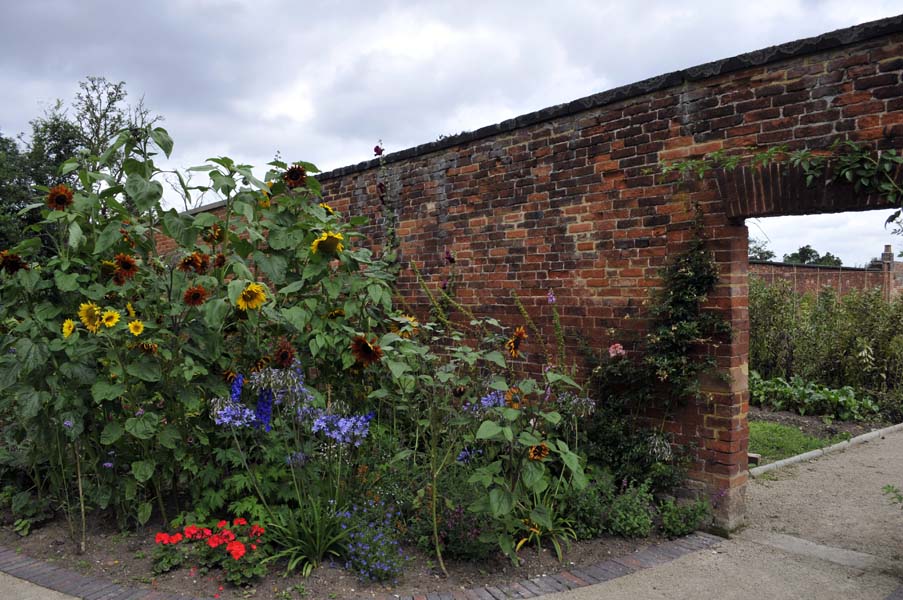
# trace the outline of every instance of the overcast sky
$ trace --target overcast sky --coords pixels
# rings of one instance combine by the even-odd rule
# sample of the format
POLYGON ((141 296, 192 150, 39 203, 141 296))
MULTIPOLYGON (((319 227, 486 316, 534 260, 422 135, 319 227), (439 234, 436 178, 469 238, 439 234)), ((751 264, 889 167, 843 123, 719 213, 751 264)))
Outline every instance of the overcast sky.
MULTIPOLYGON (((144 95, 147 106, 161 115, 176 144, 174 162, 184 168, 213 155, 225 155, 259 166, 271 161, 277 149, 285 160, 308 160, 325 170, 369 159, 377 139, 391 152, 671 71, 903 12, 900 0, 630 1, 507 1, 310 2, 270 0, 194 0, 124 1, 0 0, 0 133, 9 136, 28 130, 28 122, 56 99, 72 100, 79 80, 91 74, 126 83, 132 100, 144 95)), ((888 242, 903 250, 903 239, 883 230, 885 211, 801 219, 764 219, 750 225, 750 234, 767 240, 779 257, 805 243, 840 256, 847 265, 864 264, 888 242)))

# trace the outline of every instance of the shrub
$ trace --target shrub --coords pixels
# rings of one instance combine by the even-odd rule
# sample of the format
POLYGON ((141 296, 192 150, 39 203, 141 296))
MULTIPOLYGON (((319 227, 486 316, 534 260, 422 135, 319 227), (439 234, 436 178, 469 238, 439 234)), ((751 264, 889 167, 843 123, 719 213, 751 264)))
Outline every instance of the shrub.
POLYGON ((878 404, 868 397, 860 395, 850 386, 834 389, 794 376, 789 382, 783 378, 779 377, 764 381, 756 371, 752 371, 749 378, 750 400, 751 404, 777 410, 785 410, 795 412, 801 415, 816 415, 839 419, 845 421, 857 421, 874 417, 880 409, 878 404))
POLYGON ((582 540, 593 539, 601 536, 605 531, 605 524, 606 516, 611 508, 616 492, 613 476, 606 470, 601 470, 591 476, 590 484, 582 490, 571 490, 565 497, 565 512, 570 520, 577 539, 582 540))
POLYGON ((645 482, 639 485, 631 485, 621 494, 615 498, 612 504, 606 527, 611 533, 627 537, 646 537, 653 531, 652 509, 653 497, 649 490, 649 485, 645 482))
POLYGON ((696 531, 711 514, 711 505, 706 499, 700 498, 694 502, 681 505, 670 499, 664 501, 659 507, 659 512, 661 519, 661 527, 666 536, 673 538, 687 535, 696 531))
POLYGON ((358 506, 353 506, 345 515, 350 533, 343 556, 345 560, 345 568, 357 574, 360 579, 380 582, 395 581, 402 573, 407 560, 399 545, 398 538, 398 527, 401 515, 384 504, 372 501, 358 506))

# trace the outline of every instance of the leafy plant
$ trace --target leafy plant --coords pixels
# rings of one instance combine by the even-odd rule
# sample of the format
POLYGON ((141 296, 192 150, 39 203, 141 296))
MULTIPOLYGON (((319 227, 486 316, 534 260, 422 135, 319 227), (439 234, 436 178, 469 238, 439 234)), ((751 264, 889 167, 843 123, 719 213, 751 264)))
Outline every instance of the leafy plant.
POLYGON ((653 497, 646 482, 635 486, 631 484, 619 495, 613 501, 608 518, 607 528, 611 533, 627 537, 647 537, 652 531, 654 526, 652 515, 653 497))
POLYGON ((333 503, 324 501, 318 498, 308 497, 307 502, 297 509, 277 512, 274 519, 269 525, 269 538, 276 550, 264 562, 280 561, 285 560, 287 573, 299 568, 302 575, 306 577, 328 557, 342 557, 347 542, 353 532, 341 510, 337 511, 333 503))
POLYGON ((661 527, 666 536, 673 538, 687 535, 696 531, 711 514, 711 506, 707 499, 701 498, 691 503, 679 504, 669 498, 661 503, 658 508, 661 519, 661 527))

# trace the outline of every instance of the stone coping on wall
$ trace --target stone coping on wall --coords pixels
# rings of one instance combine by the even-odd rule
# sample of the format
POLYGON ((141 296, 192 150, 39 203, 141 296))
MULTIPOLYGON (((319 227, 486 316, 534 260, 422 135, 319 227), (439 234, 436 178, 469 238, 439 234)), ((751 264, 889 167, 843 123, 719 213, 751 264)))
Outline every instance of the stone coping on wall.
POLYGON ((755 265, 772 266, 794 268, 810 269, 815 270, 844 271, 854 271, 876 273, 882 273, 882 268, 856 267, 841 265, 836 266, 832 265, 821 265, 768 261, 749 259, 749 265, 755 265))
MULTIPOLYGON (((556 573, 510 583, 501 583, 464 590, 408 596, 389 594, 366 597, 373 600, 500 600, 537 597, 547 594, 561 592, 597 584, 670 562, 682 556, 717 546, 723 539, 700 531, 685 537, 646 547, 634 553, 585 567, 573 567, 556 573)), ((133 588, 105 580, 83 575, 18 553, 0 545, 0 571, 42 587, 87 600, 209 600, 145 589, 133 588)))
MULTIPOLYGON (((903 32, 903 14, 761 49, 652 77, 565 103, 546 108, 474 130, 446 137, 386 155, 382 157, 317 174, 317 180, 324 181, 376 168, 381 165, 403 161, 449 148, 608 105, 617 102, 678 86, 688 82, 699 81, 753 67, 833 49, 897 33, 903 32)), ((225 202, 220 201, 191 209, 186 212, 192 214, 209 211, 224 206, 225 202)))

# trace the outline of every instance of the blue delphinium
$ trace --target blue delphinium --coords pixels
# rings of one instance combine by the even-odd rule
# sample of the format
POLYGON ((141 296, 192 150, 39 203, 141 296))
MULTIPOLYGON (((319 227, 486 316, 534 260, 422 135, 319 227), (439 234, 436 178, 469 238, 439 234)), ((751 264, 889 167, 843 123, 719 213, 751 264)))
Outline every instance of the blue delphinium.
POLYGON ((255 413, 255 427, 262 428, 267 432, 271 432, 272 410, 274 394, 270 389, 264 389, 259 392, 255 413))
POLYGON ((398 514, 383 503, 370 501, 362 505, 353 507, 340 515, 346 519, 346 527, 351 529, 346 547, 345 568, 356 573, 360 579, 379 582, 396 581, 403 572, 407 560, 396 538, 398 514))
POLYGON ((241 373, 237 373, 235 377, 232 382, 230 393, 230 398, 233 403, 236 403, 240 401, 242 391, 244 382, 244 377, 241 373))
POLYGON ((286 465, 291 466, 298 467, 302 466, 308 462, 308 456, 302 451, 297 451, 287 455, 285 459, 286 465))

